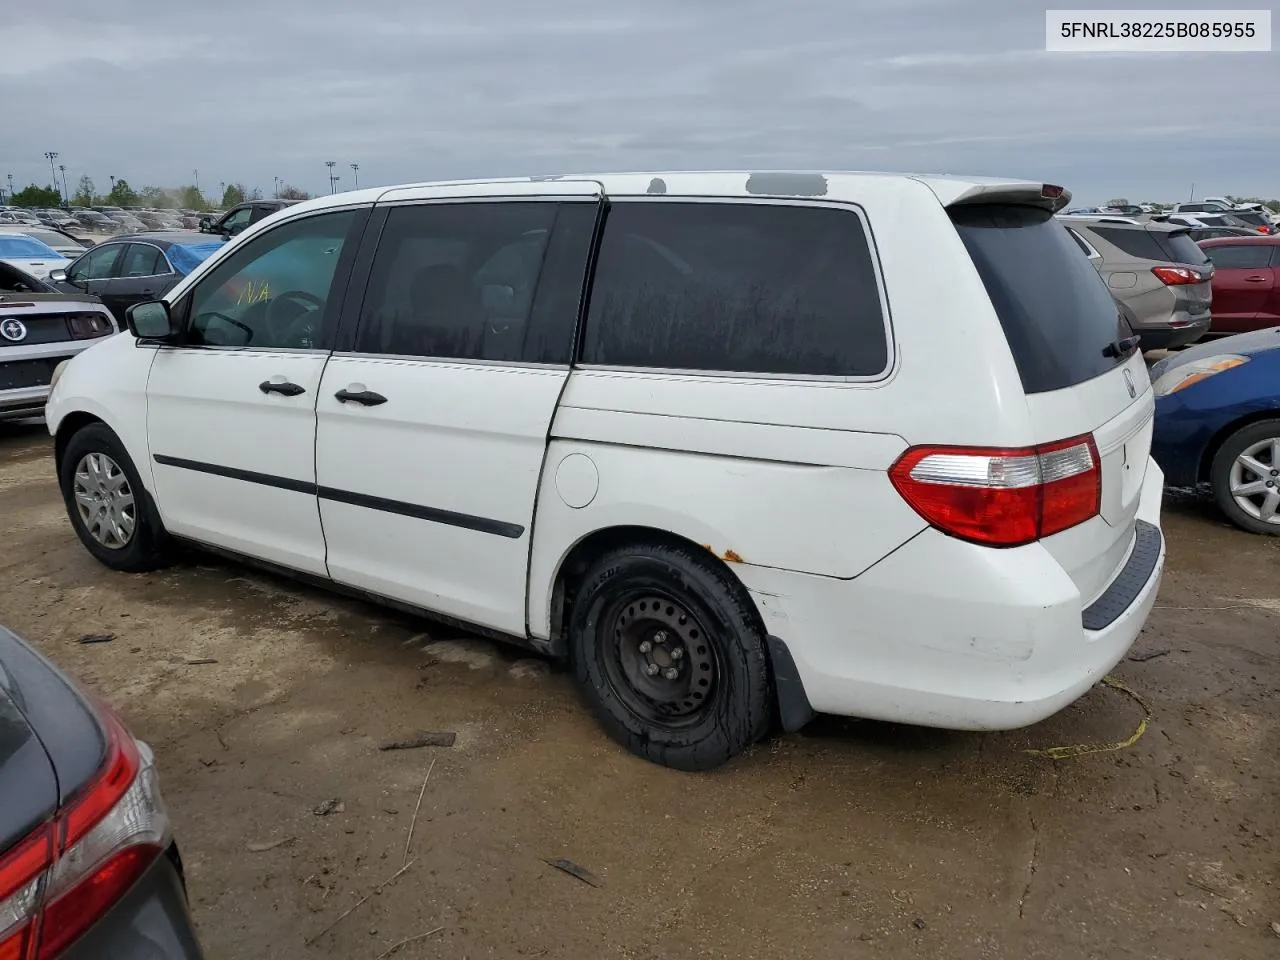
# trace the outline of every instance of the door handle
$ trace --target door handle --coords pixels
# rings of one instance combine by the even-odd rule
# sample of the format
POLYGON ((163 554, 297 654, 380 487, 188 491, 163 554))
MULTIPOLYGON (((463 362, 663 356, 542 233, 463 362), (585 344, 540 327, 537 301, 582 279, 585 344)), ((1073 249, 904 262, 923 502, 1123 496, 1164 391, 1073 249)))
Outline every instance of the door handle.
POLYGON ((291 397, 300 395, 305 392, 305 388, 295 383, 287 381, 280 382, 264 381, 259 384, 259 389, 265 394, 276 393, 291 397))
POLYGON ((341 403, 352 402, 367 406, 375 406, 387 402, 387 398, 380 394, 368 390, 352 391, 345 389, 339 389, 334 396, 341 403))
POLYGON ((1251 276, 1244 278, 1245 282, 1265 282, 1268 278, 1264 276, 1251 276))

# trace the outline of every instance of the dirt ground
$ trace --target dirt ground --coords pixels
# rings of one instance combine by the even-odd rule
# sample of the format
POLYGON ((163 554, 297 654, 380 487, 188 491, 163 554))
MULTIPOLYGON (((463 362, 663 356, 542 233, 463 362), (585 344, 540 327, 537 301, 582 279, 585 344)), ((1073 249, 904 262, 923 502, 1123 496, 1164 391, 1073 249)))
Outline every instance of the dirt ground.
POLYGON ((158 755, 165 794, 188 867, 194 913, 210 958, 370 958, 419 933, 396 957, 1055 958, 1278 958, 1280 897, 1277 694, 1280 690, 1280 541, 1238 533, 1190 497, 1167 504, 1168 569, 1158 608, 1117 678, 1150 707, 1150 722, 1133 743, 1145 709, 1125 690, 1101 685, 1058 716, 1027 730, 978 736, 822 717, 802 734, 774 738, 717 773, 677 774, 635 759, 605 738, 578 700, 568 676, 515 651, 201 556, 155 576, 118 575, 97 565, 73 536, 56 489, 44 427, 0 426, 0 619, 113 703, 158 755), (457 732, 455 747, 380 752, 379 742, 423 730, 457 732), (1059 760, 1025 751, 1078 744, 1115 748, 1059 760), (594 887, 544 862, 566 857, 599 879, 594 887), (421 795, 407 871, 376 893, 405 863, 408 831, 421 795), (115 640, 87 646, 77 639, 105 632, 115 640), (335 799, 342 805, 324 817, 313 811, 335 799))

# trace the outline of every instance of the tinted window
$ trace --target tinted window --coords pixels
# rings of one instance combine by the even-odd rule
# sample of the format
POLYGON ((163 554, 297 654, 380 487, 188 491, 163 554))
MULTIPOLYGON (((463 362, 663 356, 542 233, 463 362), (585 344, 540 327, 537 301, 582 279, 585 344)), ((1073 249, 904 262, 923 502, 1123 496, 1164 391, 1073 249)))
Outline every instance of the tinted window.
POLYGON ((127 249, 118 275, 124 277, 147 277, 168 272, 168 267, 159 249, 149 244, 130 244, 127 249))
POLYGON ((1205 254, 1186 231, 1172 232, 1153 232, 1149 234, 1155 239, 1163 254, 1163 258, 1171 262, 1194 264, 1203 264, 1207 262, 1205 254))
POLYGON ((1095 250, 1075 231, 1068 228, 1068 232, 1072 238, 1085 254, 1090 257, 1098 256, 1095 250))
POLYGON ((112 268, 123 244, 108 244, 98 246, 75 262, 68 271, 68 276, 73 279, 82 280, 104 279, 112 276, 112 268))
POLYGON ((449 203, 397 207, 390 211, 375 255, 363 304, 356 347, 358 352, 453 359, 521 360, 532 308, 558 205, 550 202, 515 202, 449 203))
POLYGON ((1260 226, 1269 226, 1270 222, 1261 213, 1240 211, 1234 211, 1231 215, 1233 218, 1241 222, 1255 227, 1260 226))
POLYGON ((331 287, 340 257, 357 214, 351 210, 294 220, 258 236, 218 265, 197 283, 190 298, 190 331, 193 341, 200 344, 268 348, 309 348, 315 346, 327 319, 331 287))
POLYGON ((1204 252, 1217 268, 1236 268, 1253 269, 1267 266, 1270 260, 1272 245, 1263 243, 1225 245, 1206 248, 1204 252))
POLYGON ((222 221, 221 225, 222 229, 232 235, 242 232, 250 223, 252 215, 252 208, 247 207, 237 210, 230 214, 222 221))
POLYGON ((1131 334, 1103 280, 1089 261, 1081 257, 1067 231, 1047 212, 1028 207, 967 205, 952 209, 951 217, 977 269, 1001 323, 1027 393, 1045 392, 1076 385, 1105 373, 1125 359, 1108 356, 1108 345, 1131 334))
POLYGON ((1128 256, 1136 258, 1163 261, 1168 258, 1152 233, 1141 227, 1112 226, 1096 225, 1090 228, 1096 237, 1112 245, 1128 256))
POLYGON ((816 206, 640 201, 616 204, 608 214, 591 294, 582 358, 587 363, 642 367, 792 375, 873 376, 886 369, 888 353, 884 316, 868 241, 860 219, 851 211, 816 206))

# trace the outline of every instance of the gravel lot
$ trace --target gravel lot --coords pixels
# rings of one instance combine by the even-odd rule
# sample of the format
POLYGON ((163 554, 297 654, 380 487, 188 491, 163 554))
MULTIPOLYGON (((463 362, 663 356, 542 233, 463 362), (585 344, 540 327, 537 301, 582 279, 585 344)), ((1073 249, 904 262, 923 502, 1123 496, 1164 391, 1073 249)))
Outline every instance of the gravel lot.
POLYGON ((606 739, 575 697, 568 676, 518 652, 202 556, 150 577, 114 574, 95 563, 72 535, 53 478, 50 442, 42 427, 0 425, 0 619, 112 702, 155 749, 188 871, 195 915, 210 958, 374 958, 404 938, 437 931, 396 951, 396 957, 1071 958, 1274 958, 1280 955, 1280 886, 1277 722, 1280 541, 1238 533, 1189 497, 1168 503, 1169 565, 1159 607, 1117 678, 1133 692, 1101 685, 1060 715, 1023 732, 971 735, 823 718, 802 734, 776 738, 714 775, 678 774, 638 761, 606 739), (379 742, 423 730, 457 732, 455 746, 380 752, 379 742), (1080 744, 1115 748, 1059 760, 1025 751, 1080 744), (595 887, 547 865, 565 857, 595 874, 595 887), (407 835, 421 794, 407 871, 370 896, 405 863, 407 835), (111 643, 77 644, 92 633, 114 634, 111 643), (324 817, 313 811, 334 799, 342 804, 324 817))

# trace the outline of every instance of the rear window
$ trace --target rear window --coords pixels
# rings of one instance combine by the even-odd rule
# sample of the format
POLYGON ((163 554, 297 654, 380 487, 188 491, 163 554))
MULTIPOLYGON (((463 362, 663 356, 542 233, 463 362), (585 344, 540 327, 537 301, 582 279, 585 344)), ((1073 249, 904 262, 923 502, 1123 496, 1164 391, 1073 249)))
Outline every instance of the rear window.
POLYGON ((1109 347, 1118 339, 1132 334, 1096 269, 1084 258, 1067 230, 1046 211, 1028 207, 988 205, 963 206, 951 209, 951 218, 982 280, 1002 326, 1026 393, 1041 393, 1073 386, 1109 372, 1126 358, 1112 356, 1109 347))
POLYGON ((1184 231, 1172 232, 1153 232, 1149 235, 1155 238, 1157 243, 1165 254, 1164 258, 1172 262, 1192 264, 1203 264, 1209 262, 1204 253, 1191 237, 1189 233, 1184 231))
POLYGON ((1244 223, 1254 226, 1268 226, 1269 222, 1261 213, 1242 211, 1233 211, 1231 216, 1244 223))

